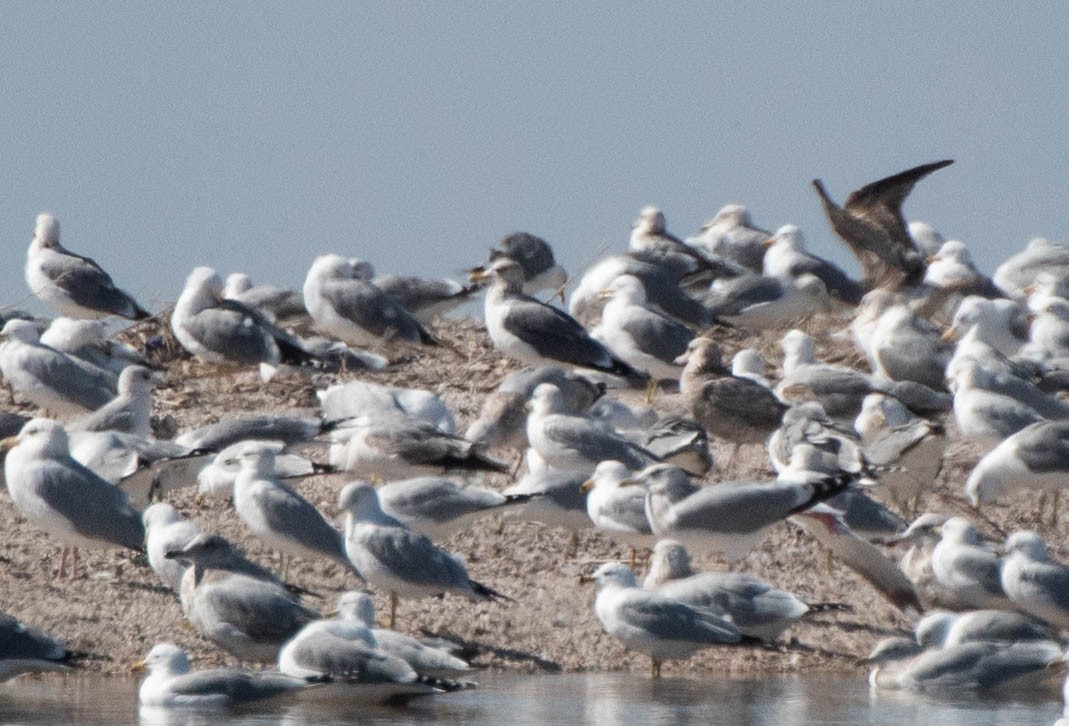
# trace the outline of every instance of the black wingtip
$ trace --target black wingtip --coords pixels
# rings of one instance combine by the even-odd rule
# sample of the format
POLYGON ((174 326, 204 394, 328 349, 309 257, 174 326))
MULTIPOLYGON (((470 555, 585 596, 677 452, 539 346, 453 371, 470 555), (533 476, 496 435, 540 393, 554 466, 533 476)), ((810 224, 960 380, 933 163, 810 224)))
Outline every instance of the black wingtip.
POLYGON ((481 597, 492 600, 503 600, 509 602, 514 602, 514 599, 488 586, 471 579, 470 584, 474 592, 481 597))

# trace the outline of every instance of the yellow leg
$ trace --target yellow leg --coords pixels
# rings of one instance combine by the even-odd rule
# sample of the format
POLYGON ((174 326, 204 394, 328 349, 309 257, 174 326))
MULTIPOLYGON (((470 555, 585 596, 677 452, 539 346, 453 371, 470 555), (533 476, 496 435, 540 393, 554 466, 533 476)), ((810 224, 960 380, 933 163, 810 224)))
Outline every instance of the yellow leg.
POLYGON ((396 592, 391 591, 390 596, 390 613, 389 628, 393 629, 395 626, 396 609, 398 600, 396 592))

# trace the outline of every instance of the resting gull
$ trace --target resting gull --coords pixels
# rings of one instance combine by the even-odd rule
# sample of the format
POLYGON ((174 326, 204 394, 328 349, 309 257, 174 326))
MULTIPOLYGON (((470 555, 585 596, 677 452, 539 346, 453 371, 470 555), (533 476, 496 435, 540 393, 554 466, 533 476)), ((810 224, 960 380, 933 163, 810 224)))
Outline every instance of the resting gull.
POLYGON ((1069 421, 1037 421, 1008 437, 990 451, 976 464, 965 485, 965 492, 971 504, 977 507, 990 503, 1013 488, 1022 487, 1055 493, 1055 507, 1052 525, 1057 521, 1056 498, 1060 490, 1066 486, 1069 474, 1069 421))
POLYGON ((449 312, 468 301, 478 290, 478 286, 465 286, 453 280, 387 274, 373 277, 372 284, 397 302, 421 324, 428 325, 436 318, 449 312))
POLYGON ((128 365, 140 365, 149 367, 147 360, 138 350, 109 337, 109 321, 104 319, 83 320, 61 317, 53 320, 40 335, 39 342, 61 352, 77 357, 97 367, 117 374, 128 365))
POLYGON ((552 383, 543 383, 536 388, 531 399, 527 423, 527 437, 530 445, 547 464, 554 468, 590 472, 602 461, 615 459, 633 471, 659 460, 655 455, 597 422, 582 416, 568 414, 560 390, 552 383))
POLYGON ((142 319, 150 316, 130 295, 115 286, 111 278, 94 260, 70 252, 60 242, 60 226, 55 217, 47 212, 37 215, 33 239, 28 249, 25 268, 26 283, 33 294, 62 315, 74 318, 98 318, 115 315, 131 319, 142 319))
POLYGON ((629 242, 630 252, 652 262, 676 268, 679 272, 691 272, 708 269, 715 267, 714 262, 695 247, 687 244, 667 231, 665 216, 659 208, 653 205, 646 205, 640 210, 638 218, 633 224, 629 242))
POLYGON ((988 298, 1001 297, 1003 293, 992 280, 977 269, 964 242, 957 240, 950 240, 943 243, 935 254, 928 257, 924 280, 926 284, 962 295, 978 295, 988 298))
POLYGON ((96 367, 77 357, 62 353, 40 343, 36 326, 28 321, 16 319, 7 322, 0 331, 0 373, 14 392, 43 408, 58 415, 71 416, 93 411, 108 403, 116 394, 117 379, 113 373, 96 367))
POLYGON ((224 708, 271 698, 306 687, 308 682, 281 674, 257 673, 225 668, 197 671, 192 671, 188 657, 182 649, 170 643, 161 643, 154 646, 143 660, 135 664, 134 670, 150 668, 150 674, 141 684, 137 698, 142 707, 185 708, 224 708))
POLYGON ((472 579, 460 558, 436 547, 428 537, 409 529, 383 511, 376 490, 364 481, 347 484, 339 496, 339 508, 345 512, 345 546, 350 559, 368 582, 389 592, 391 600, 390 627, 395 623, 397 597, 422 598, 448 592, 466 597, 473 602, 503 597, 499 592, 472 579))
POLYGON ((567 274, 563 267, 557 264, 550 245, 540 237, 524 232, 517 232, 508 235, 501 239, 496 248, 490 250, 490 263, 503 258, 509 259, 520 265, 523 273, 523 293, 530 295, 545 289, 556 291, 562 291, 567 281, 567 274))
POLYGON ((223 293, 224 298, 240 302, 261 312, 274 322, 284 325, 292 325, 311 320, 305 307, 302 293, 296 290, 281 288, 270 285, 254 285, 247 274, 236 272, 227 276, 223 293))
POLYGON ((68 670, 73 656, 59 641, 41 631, 26 625, 6 613, 0 612, 0 684, 23 673, 31 673, 68 670))
POLYGON ((643 378, 639 373, 590 336, 576 320, 557 308, 540 302, 522 293, 522 271, 518 264, 508 259, 499 259, 485 269, 476 269, 470 274, 473 280, 493 279, 493 283, 487 291, 485 301, 485 325, 495 347, 505 355, 530 365, 553 363, 582 367, 631 378, 643 378))
POLYGON ((575 531, 592 527, 586 508, 586 494, 579 488, 587 479, 587 475, 581 472, 547 470, 527 474, 519 482, 501 491, 504 496, 525 495, 531 497, 527 502, 509 510, 510 515, 530 521, 534 521, 575 531))
POLYGON ((762 271, 764 275, 785 280, 797 278, 806 273, 814 275, 823 282, 829 295, 849 305, 858 305, 862 296, 862 288, 839 267, 806 251, 805 241, 801 231, 797 226, 789 224, 780 227, 766 243, 768 247, 763 259, 762 271))
POLYGON ((506 512, 509 508, 529 502, 534 495, 506 495, 488 488, 444 477, 430 476, 390 482, 378 489, 379 500, 384 512, 399 521, 405 526, 423 534, 435 541, 441 541, 453 533, 466 528, 478 519, 492 514, 506 512))
POLYGON ((645 653, 651 657, 651 675, 659 678, 663 660, 688 658, 701 647, 737 644, 743 639, 739 631, 729 620, 639 587, 631 570, 621 563, 606 563, 598 568, 592 577, 584 579, 597 583, 598 589, 595 604, 595 612, 607 633, 620 640, 626 648, 645 653))
POLYGON ((645 493, 642 488, 630 485, 631 471, 618 461, 607 460, 599 463, 591 476, 581 487, 581 491, 586 492, 586 507, 589 518, 596 528, 613 539, 622 541, 630 545, 634 556, 634 548, 650 547, 655 540, 645 510, 645 493))
POLYGON ((766 242, 771 235, 768 231, 754 226, 748 209, 742 204, 727 204, 721 208, 713 218, 703 224, 698 234, 687 239, 686 243, 706 253, 735 263, 755 273, 761 272, 763 259, 766 252, 766 242))
POLYGON ((997 286, 1013 297, 1024 297, 1028 286, 1036 282, 1041 273, 1063 280, 1069 277, 1069 245, 1056 243, 1044 238, 1035 238, 1029 242, 1025 250, 1006 260, 996 269, 993 279, 997 286))
POLYGON ((452 411, 439 395, 427 390, 380 385, 367 381, 355 380, 340 384, 335 384, 316 392, 323 420, 328 423, 321 428, 331 428, 338 425, 344 425, 346 419, 367 415, 373 415, 379 411, 395 411, 424 420, 448 434, 456 433, 456 424, 452 411))
POLYGON ((804 272, 797 277, 783 278, 749 275, 726 281, 717 281, 705 297, 705 303, 712 317, 736 327, 760 329, 779 329, 806 320, 816 314, 830 309, 828 291, 824 282, 812 273, 804 272))
POLYGON ((841 208, 832 200, 819 179, 812 181, 834 231, 848 246, 861 263, 864 277, 863 286, 868 289, 883 286, 911 285, 922 279, 924 272, 924 257, 910 236, 901 212, 902 204, 916 182, 933 172, 951 164, 951 159, 918 166, 871 183, 851 193, 841 208))
POLYGON ((957 603, 959 608, 973 609, 986 608, 1006 609, 1013 607, 1001 586, 999 572, 1000 565, 998 556, 982 545, 975 529, 969 521, 961 517, 952 517, 941 525, 941 539, 932 552, 931 566, 937 583, 943 590, 948 601, 957 603))
POLYGON ((1029 531, 1019 531, 1010 535, 1005 542, 1006 553, 1001 568, 1001 583, 1003 589, 1015 607, 1059 629, 1069 628, 1069 568, 1050 557, 1046 544, 1037 533, 1029 531))
POLYGON ((315 259, 305 279, 303 290, 306 307, 319 328, 345 343, 362 347, 373 347, 379 345, 394 345, 413 346, 437 344, 428 331, 392 297, 375 286, 371 281, 375 272, 370 264, 359 260, 345 258, 337 254, 326 254, 315 259))
POLYGON ((715 461, 710 451, 708 433, 696 420, 684 416, 670 415, 658 420, 646 429, 642 446, 664 462, 678 466, 692 476, 702 477, 714 467, 715 461))
POLYGON ((38 417, 27 423, 17 436, 0 441, 0 452, 8 451, 3 468, 8 489, 14 503, 30 522, 60 540, 63 545, 58 575, 64 577, 68 549, 72 551, 74 560, 70 575, 76 574, 79 547, 90 548, 123 547, 138 551, 143 548, 144 530, 140 517, 131 507, 126 494, 71 458, 66 433, 59 423, 38 417))
POLYGON ((152 392, 161 379, 157 374, 145 367, 138 365, 129 365, 118 376, 116 397, 93 412, 72 422, 67 428, 71 431, 113 431, 130 434, 145 438, 152 436, 151 416, 152 400, 152 392))
POLYGON ((925 647, 952 647, 969 642, 998 642, 1007 644, 1022 641, 1055 640, 1056 632, 1050 627, 1028 615, 1013 611, 988 609, 955 613, 943 610, 930 611, 916 624, 914 631, 918 643, 925 647))
POLYGON ((178 560, 166 557, 167 552, 181 550, 202 532, 196 523, 183 518, 171 504, 160 502, 148 506, 141 515, 145 529, 147 558, 150 566, 166 587, 178 593, 187 566, 178 560))
POLYGON ((203 534, 196 537, 184 547, 167 552, 166 557, 189 562, 180 586, 180 597, 183 610, 198 632, 242 661, 274 662, 279 648, 308 622, 319 618, 319 614, 303 604, 277 580, 256 568, 250 568, 247 562, 220 536, 203 534))

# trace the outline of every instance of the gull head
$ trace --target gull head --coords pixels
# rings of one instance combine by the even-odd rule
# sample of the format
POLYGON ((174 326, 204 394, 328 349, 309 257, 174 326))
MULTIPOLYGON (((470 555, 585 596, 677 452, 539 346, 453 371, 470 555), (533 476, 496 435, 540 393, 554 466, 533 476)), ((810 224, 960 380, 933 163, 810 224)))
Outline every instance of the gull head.
POLYGON ((785 334, 781 341, 781 347, 784 353, 785 361, 785 366, 802 365, 815 363, 815 343, 813 337, 798 329, 792 329, 785 334), (786 362, 790 360, 790 365, 786 362))
POLYGON ((1039 535, 1032 531, 1019 531, 1010 535, 1006 540, 1004 546, 1007 555, 1020 554, 1032 561, 1043 562, 1048 559, 1047 545, 1039 535))
POLYGON ((917 246, 926 254, 936 254, 941 247, 945 242, 943 236, 931 225, 922 221, 914 221, 909 223, 908 228, 909 235, 917 246))
POLYGON ((352 590, 341 594, 337 602, 337 614, 340 619, 351 620, 362 623, 369 628, 374 626, 375 607, 373 599, 369 593, 358 590, 352 590))
POLYGON ((173 676, 187 673, 192 669, 189 660, 185 652, 176 645, 169 643, 161 643, 154 646, 143 660, 134 664, 134 670, 141 670, 147 667, 152 674, 159 674, 173 676))
POLYGON ((142 521, 146 529, 150 529, 156 526, 163 526, 173 523, 182 521, 182 517, 170 503, 160 502, 151 505, 145 509, 142 515, 142 521))
POLYGON ((657 542, 653 549, 647 583, 652 580, 658 584, 668 581, 685 578, 694 574, 691 565, 691 558, 684 546, 676 540, 666 539, 657 542))
POLYGON ((613 487, 617 488, 627 480, 631 473, 629 469, 619 461, 607 460, 597 464, 591 477, 581 485, 581 491, 588 492, 593 490, 613 487))
POLYGON ((951 543, 958 544, 976 545, 980 544, 979 536, 973 524, 968 520, 962 517, 955 516, 948 519, 944 522, 940 528, 943 540, 951 543))
POLYGON ((219 567, 229 567, 234 561, 237 555, 230 542, 220 535, 204 533, 196 536, 183 547, 175 550, 170 550, 165 553, 165 558, 194 563, 204 568, 219 567))
POLYGON ((234 298, 249 290, 253 287, 251 279, 247 274, 240 272, 230 273, 226 279, 224 293, 224 297, 229 299, 234 298))
POLYGON ((117 389, 120 396, 137 397, 151 393, 155 387, 161 380, 155 372, 141 365, 129 365, 120 372, 118 379, 117 389))
POLYGON ((766 363, 762 354, 756 348, 745 348, 736 352, 732 359, 732 371, 733 375, 744 377, 746 376, 763 377, 764 375, 766 363))
POLYGON ((36 325, 32 321, 15 318, 6 322, 0 332, 0 339, 6 340, 16 340, 23 343, 30 344, 38 343, 40 333, 36 325))
POLYGON ((645 206, 641 209, 633 227, 636 232, 648 234, 659 234, 665 231, 666 223, 664 214, 657 206, 650 204, 645 206))
POLYGON ((356 481, 348 484, 342 489, 339 495, 339 509, 343 512, 350 514, 357 520, 372 518, 383 515, 377 492, 370 483, 362 481, 356 481))
POLYGON ((67 433, 59 423, 46 418, 33 418, 24 425, 18 435, 0 441, 0 452, 5 452, 18 447, 19 451, 37 458, 51 458, 69 455, 69 443, 67 433))
POLYGON ((937 610, 928 613, 917 623, 914 629, 916 642, 925 648, 942 646, 951 627, 957 618, 956 614, 943 610, 937 610))
POLYGON ((242 471, 254 473, 260 476, 269 477, 275 473, 276 449, 275 445, 265 445, 261 442, 252 442, 241 447, 238 457, 242 471))
POLYGON ((60 228, 58 220, 51 213, 41 213, 37 215, 33 236, 35 244, 42 248, 55 248, 59 247, 60 235, 60 228))
POLYGON ((748 227, 752 226, 752 220, 749 212, 746 206, 735 203, 730 203, 723 206, 706 226, 707 227, 715 226, 734 227, 748 227))
POLYGON ((939 529, 947 519, 947 515, 928 512, 921 515, 914 520, 906 530, 899 535, 891 539, 891 542, 912 541, 920 542, 938 539, 939 529))
POLYGON ((482 282, 488 280, 492 280, 503 286, 509 291, 518 292, 522 290, 526 278, 522 266, 511 258, 502 256, 492 260, 489 265, 478 267, 469 271, 469 280, 473 282, 482 282))
POLYGON ((598 293, 598 299, 619 301, 629 305, 643 305, 647 299, 646 291, 642 282, 636 277, 632 275, 620 275, 612 280, 609 285, 598 293))
POLYGON ((206 266, 198 266, 192 270, 187 279, 182 295, 189 295, 199 300, 219 301, 222 297, 224 286, 222 280, 215 270, 206 266))
POLYGON ((675 360, 675 364, 686 365, 686 374, 722 373, 724 369, 721 351, 716 342, 709 338, 703 337, 696 337, 688 344, 686 352, 675 360))
POLYGON ((609 562, 600 566, 589 579, 597 584, 599 590, 612 587, 619 588, 635 587, 637 583, 634 574, 627 565, 617 562, 609 562))
POLYGON ((1002 479, 995 466, 990 466, 991 460, 987 462, 981 460, 974 468, 967 480, 965 487, 965 493, 971 505, 976 508, 995 501, 1001 492, 1002 488, 1002 479))
POLYGON ((535 415, 545 415, 564 412, 566 408, 563 395, 558 387, 551 383, 541 383, 533 390, 529 404, 529 412, 535 415))
POLYGON ((767 247, 774 247, 799 252, 804 252, 806 248, 805 240, 801 230, 795 225, 791 224, 787 224, 780 227, 764 244, 767 247))

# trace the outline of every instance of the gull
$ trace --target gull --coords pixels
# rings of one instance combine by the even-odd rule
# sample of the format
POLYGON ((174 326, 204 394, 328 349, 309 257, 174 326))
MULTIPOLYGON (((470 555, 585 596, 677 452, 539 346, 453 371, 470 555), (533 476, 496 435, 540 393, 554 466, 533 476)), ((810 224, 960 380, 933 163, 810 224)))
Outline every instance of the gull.
POLYGON ((435 541, 441 541, 456 532, 466 528, 478 519, 530 501, 532 495, 506 495, 487 488, 446 478, 432 476, 390 482, 378 489, 378 495, 383 511, 407 527, 423 534, 435 541))
POLYGON ((325 426, 323 422, 315 418, 280 416, 272 414, 253 414, 224 419, 177 436, 174 442, 191 449, 204 449, 221 450, 248 439, 277 440, 289 445, 309 442, 324 431, 325 426))
POLYGON ((442 316, 468 301, 479 290, 478 286, 464 286, 455 281, 447 279, 437 279, 414 276, 377 275, 371 283, 397 302, 421 324, 428 325, 437 317, 442 316))
POLYGON ((1069 275, 1069 245, 1056 243, 1044 238, 1034 238, 1028 244, 1025 250, 1006 260, 996 269, 993 279, 996 285, 1012 297, 1019 298, 1027 296, 1026 288, 1036 282, 1041 273, 1060 279, 1066 279, 1069 275))
POLYGON ((1046 544, 1040 536, 1030 531, 1019 531, 1010 535, 1005 542, 1006 553, 1001 568, 1001 583, 1003 589, 1015 607, 1059 629, 1069 628, 1069 568, 1049 556, 1046 544))
POLYGON ((731 370, 733 376, 749 378, 771 389, 771 384, 765 376, 766 362, 762 353, 755 348, 746 348, 738 350, 733 356, 731 370))
POLYGON ((118 374, 128 365, 141 365, 149 368, 149 364, 141 353, 128 345, 119 342, 108 337, 109 321, 102 319, 85 320, 62 317, 53 320, 40 335, 39 342, 56 350, 79 358, 99 368, 118 374))
POLYGON ((782 473, 792 467, 792 461, 799 447, 804 445, 827 458, 832 467, 823 473, 834 473, 840 470, 844 471, 859 472, 867 467, 860 443, 853 431, 836 423, 827 417, 820 402, 808 401, 793 406, 784 413, 782 425, 769 438, 767 446, 770 461, 777 472, 782 473))
POLYGON ((444 649, 430 646, 414 638, 389 629, 374 627, 375 608, 373 599, 369 593, 362 591, 348 591, 339 595, 337 609, 337 619, 345 623, 360 623, 369 630, 372 644, 379 649, 408 663, 417 673, 434 676, 440 676, 468 671, 472 668, 467 662, 454 656, 444 649))
POLYGON ((631 471, 618 461, 606 460, 598 464, 590 478, 582 484, 581 491, 586 492, 586 510, 595 527, 613 539, 620 540, 631 546, 633 559, 635 548, 643 548, 651 546, 655 540, 645 510, 645 492, 641 487, 631 486, 631 471))
POLYGON ((135 664, 134 670, 150 669, 150 674, 142 683, 137 694, 141 707, 184 708, 223 708, 268 699, 306 687, 307 681, 279 674, 257 673, 225 668, 197 671, 192 671, 188 657, 182 649, 170 643, 159 643, 150 650, 144 660, 135 664))
POLYGON ((117 288, 110 277, 94 260, 70 252, 60 242, 60 226, 55 217, 47 212, 37 216, 32 242, 28 248, 25 269, 25 279, 30 291, 51 308, 64 316, 83 319, 104 317, 114 315, 136 320, 150 316, 128 293, 117 288))
POLYGON ((273 662, 281 646, 307 623, 320 617, 318 613, 305 606, 278 581, 257 568, 250 568, 245 560, 221 536, 203 534, 196 537, 184 547, 167 552, 167 558, 184 560, 190 563, 180 584, 180 599, 185 615, 203 636, 242 661, 273 662))
POLYGON ((113 431, 130 434, 144 438, 152 437, 151 419, 152 393, 159 379, 154 372, 140 365, 129 365, 118 376, 116 397, 93 412, 72 422, 67 429, 71 431, 113 431))
POLYGON ((390 627, 395 623, 397 597, 422 598, 448 592, 466 597, 473 602, 505 597, 500 593, 472 579, 459 558, 436 547, 428 537, 409 529, 383 511, 376 490, 365 482, 351 482, 339 494, 339 508, 345 512, 345 547, 350 559, 368 582, 389 592, 391 603, 390 627))
POLYGON ((633 471, 657 461, 657 457, 631 441, 598 423, 587 418, 566 413, 560 389, 549 383, 543 383, 536 388, 531 399, 527 423, 527 437, 530 445, 547 464, 554 468, 590 472, 602 461, 615 459, 633 471))
POLYGON ((420 389, 380 385, 366 381, 355 380, 333 385, 316 392, 323 421, 344 424, 344 419, 373 414, 381 410, 392 410, 424 420, 449 434, 456 433, 456 423, 452 412, 438 394, 420 389))
POLYGON ((12 501, 30 522, 60 540, 63 545, 58 576, 64 577, 68 548, 73 554, 72 577, 77 569, 77 548, 125 547, 137 551, 142 549, 145 531, 140 518, 131 507, 126 494, 71 458, 66 433, 59 423, 38 417, 27 423, 17 436, 0 441, 0 452, 6 451, 4 474, 12 501))
POLYGON ((609 300, 603 309, 601 323, 592 334, 614 354, 633 368, 650 376, 651 386, 658 380, 678 380, 683 368, 674 361, 683 354, 694 335, 690 329, 646 304, 646 294, 641 282, 633 276, 624 275, 615 278, 602 294, 609 300))
POLYGON ((39 343, 37 327, 29 321, 15 319, 7 322, 0 331, 0 372, 13 391, 38 406, 62 416, 74 416, 98 409, 115 396, 117 382, 114 374, 94 366, 78 358, 55 350, 39 343))
POLYGON ((682 476, 647 477, 646 513, 654 533, 659 536, 675 538, 689 548, 720 553, 729 561, 736 561, 746 555, 765 537, 768 529, 783 520, 843 491, 856 480, 856 475, 843 474, 808 482, 763 482, 737 481, 702 487, 695 486, 682 476))
POLYGON ((575 532, 592 526, 586 507, 586 494, 580 490, 587 477, 585 473, 562 470, 548 470, 527 474, 519 482, 501 491, 504 496, 524 495, 531 497, 528 501, 510 509, 508 514, 530 521, 536 521, 551 526, 559 526, 575 532))
POLYGON ((316 258, 306 276, 303 289, 305 304, 317 326, 328 334, 348 344, 363 347, 372 347, 383 344, 408 346, 437 345, 430 333, 393 298, 375 286, 371 281, 375 272, 370 264, 359 260, 345 258, 337 254, 326 254, 316 258))
POLYGON ((529 368, 511 373, 505 378, 495 391, 485 398, 478 418, 469 425, 464 437, 485 447, 499 446, 522 450, 529 445, 526 432, 527 404, 535 388, 542 383, 553 383, 561 390, 568 412, 574 414, 583 414, 604 394, 604 385, 596 385, 578 373, 566 371, 556 366, 541 366, 533 369, 529 368))
POLYGON ((702 251, 706 254, 729 260, 753 272, 760 272, 766 249, 766 242, 772 234, 754 225, 748 209, 742 204, 727 204, 721 208, 713 218, 703 224, 698 235, 688 238, 685 243, 702 251))
POLYGON ((779 425, 787 406, 780 401, 771 390, 749 379, 733 376, 723 365, 719 346, 709 338, 699 337, 692 340, 685 355, 685 368, 680 381, 680 390, 694 419, 715 437, 729 441, 737 445, 763 443, 779 425))
POLYGON ((560 364, 591 369, 622 376, 642 379, 641 375, 626 363, 615 356, 603 345, 592 338, 575 319, 557 308, 540 302, 522 293, 522 270, 518 264, 506 258, 494 261, 488 268, 472 270, 471 277, 473 281, 493 280, 486 294, 484 321, 494 347, 507 356, 529 365, 560 364))
POLYGON ((146 551, 150 566, 166 587, 177 593, 180 589, 182 577, 188 567, 178 560, 166 557, 167 552, 179 550, 183 548, 202 532, 194 522, 184 519, 171 504, 160 502, 147 507, 142 514, 142 519, 145 529, 146 551))
POLYGON ((620 640, 626 648, 648 654, 651 658, 651 676, 659 677, 663 660, 688 658, 700 648, 716 645, 737 645, 742 639, 738 629, 729 621, 706 611, 699 610, 678 601, 638 587, 632 571, 621 563, 610 562, 600 566, 590 579, 598 585, 598 591, 595 601, 595 612, 607 633, 620 640))
POLYGON ((929 256, 935 255, 947 240, 931 225, 925 221, 911 221, 907 226, 910 237, 921 251, 929 256))
POLYGON ((556 262, 550 245, 540 237, 524 232, 517 232, 508 235, 501 239, 496 248, 491 249, 489 260, 491 264, 499 259, 505 258, 516 262, 523 270, 523 293, 530 295, 545 289, 557 291, 563 290, 567 280, 567 272, 556 262))
POLYGON ((73 656, 59 641, 41 631, 26 625, 6 613, 0 612, 0 684, 23 673, 31 673, 68 670, 73 656))
POLYGON ((508 466, 482 454, 475 444, 458 436, 450 435, 421 419, 394 412, 383 412, 350 419, 330 433, 335 443, 330 448, 330 463, 358 476, 377 477, 388 480, 440 474, 452 470, 508 472, 508 466))
POLYGON ((783 401, 794 402, 812 400, 818 401, 827 415, 837 418, 856 415, 865 396, 879 388, 869 375, 850 367, 823 363, 816 358, 814 338, 794 328, 782 337, 781 346, 784 353, 783 376, 774 390, 783 401))
POLYGON ((914 381, 936 390, 944 386, 944 371, 950 359, 951 347, 949 343, 941 339, 941 334, 935 326, 915 313, 905 303, 894 303, 880 314, 872 331, 869 343, 874 373, 892 381, 914 381))
POLYGON ((1054 358, 1065 358, 1069 353, 1069 300, 1062 298, 1050 298, 1042 303, 1033 313, 1031 324, 1029 328, 1029 342, 1018 351, 1021 357, 1041 362, 1054 358))
POLYGON ((624 275, 633 276, 642 282, 648 302, 673 318, 687 325, 705 328, 711 321, 709 314, 701 302, 683 290, 679 275, 661 266, 626 255, 616 255, 600 259, 585 272, 569 299, 569 313, 578 320, 593 321, 599 316, 604 300, 599 298, 599 293, 610 285, 615 278, 624 275))
POLYGON ((670 415, 658 420, 646 429, 642 442, 643 447, 664 462, 678 466, 691 476, 702 477, 714 467, 715 462, 709 448, 709 439, 706 430, 695 420, 684 416, 670 415))
POLYGON ((987 608, 1008 609, 1012 606, 1001 585, 999 571, 1000 564, 997 555, 982 546, 979 537, 971 523, 962 517, 950 517, 941 527, 941 539, 932 552, 931 566, 937 583, 943 590, 948 600, 968 609, 987 608))
POLYGON ((684 272, 691 272, 715 267, 715 263, 696 248, 687 244, 667 231, 665 217, 662 211, 654 205, 646 205, 640 210, 638 218, 633 224, 629 242, 629 249, 632 254, 640 255, 648 261, 675 267, 684 272))
POLYGON ((353 566, 346 554, 342 534, 332 526, 314 506, 294 490, 277 478, 274 452, 271 448, 247 443, 240 452, 241 468, 233 484, 235 511, 250 531, 272 548, 280 552, 281 576, 285 578, 287 569, 287 555, 313 558, 324 557, 334 560, 361 579, 360 574, 353 566))
POLYGON ((325 473, 336 473, 336 469, 330 465, 318 464, 299 454, 287 452, 285 442, 265 440, 245 439, 232 444, 218 453, 195 474, 199 498, 216 499, 228 499, 233 495, 234 483, 241 470, 241 452, 256 446, 269 451, 274 455, 274 472, 279 479, 292 479, 325 473))
POLYGON ((1010 644, 987 642, 968 642, 956 646, 917 653, 919 647, 913 642, 914 651, 904 649, 886 659, 879 657, 869 659, 874 665, 869 678, 870 684, 881 689, 958 694, 964 689, 990 690, 1003 687, 1012 688, 1014 693, 1028 692, 1035 689, 1052 676, 1051 666, 1059 663, 1062 655, 1061 645, 1050 641, 1026 641, 1010 644))
POLYGON ((1069 467, 1069 421, 1037 421, 1006 438, 979 461, 970 473, 965 486, 965 493, 972 505, 978 507, 991 502, 1015 486, 1041 490, 1044 496, 1050 490, 1054 495, 1054 507, 1052 525, 1057 523, 1057 498, 1060 491, 1066 484, 1069 467))
POLYGON ((254 285, 246 273, 235 272, 227 276, 223 292, 223 298, 240 302, 261 312, 273 322, 290 325, 297 324, 310 318, 304 304, 303 296, 300 291, 267 285, 254 285))
POLYGON ((813 185, 820 198, 833 230, 850 248, 861 264, 863 271, 863 288, 885 287, 896 287, 900 284, 911 285, 922 279, 924 272, 924 259, 910 235, 901 212, 902 204, 916 183, 927 175, 952 163, 951 159, 918 166, 871 183, 851 193, 841 208, 832 200, 819 179, 813 180, 813 185))
POLYGON ((940 472, 947 443, 946 433, 942 426, 911 414, 898 400, 879 393, 872 393, 865 397, 854 427, 860 436, 865 458, 870 464, 883 468, 880 477, 880 485, 886 488, 895 503, 914 509, 920 494, 931 486, 940 472))
POLYGON ((717 281, 705 297, 706 305, 712 317, 736 327, 760 329, 779 329, 793 324, 829 309, 828 289, 820 278, 810 273, 803 273, 797 277, 785 279, 755 275, 744 276, 727 281, 717 281))
POLYGON ((1026 318, 1026 310, 1016 302, 1006 299, 990 299, 972 294, 962 300, 955 311, 950 328, 944 336, 950 338, 959 338, 971 329, 976 328, 976 337, 1005 356, 1015 355, 1028 338, 1028 322, 1026 318))
POLYGON ((660 540, 654 547, 649 571, 643 583, 644 588, 697 609, 708 611, 733 623, 742 635, 758 638, 767 642, 773 641, 787 628, 808 614, 844 608, 837 604, 812 604, 804 602, 791 592, 776 589, 766 582, 750 574, 727 572, 693 572, 690 557, 683 545, 673 540, 660 540))
POLYGON ((781 227, 766 241, 767 249, 763 259, 762 272, 765 276, 783 279, 794 279, 806 273, 812 274, 822 281, 830 295, 849 305, 858 305, 862 296, 862 287, 840 268, 832 263, 807 252, 804 237, 797 226, 789 224, 781 227))
POLYGON ((1023 641, 1056 640, 1056 631, 1030 616, 1015 611, 999 610, 977 610, 960 613, 938 610, 927 613, 917 624, 914 629, 917 642, 924 647, 952 647, 969 642, 996 642, 1008 644, 1023 641))
POLYGON ((223 298, 223 284, 218 274, 210 267, 196 267, 190 274, 173 310, 171 325, 176 338, 187 351, 203 361, 215 364, 229 362, 244 364, 262 364, 261 373, 267 377, 282 364, 299 365, 314 365, 317 359, 297 338, 278 327, 259 311, 240 302, 223 298))
POLYGON ((973 363, 966 364, 954 377, 955 389, 953 403, 954 416, 962 436, 976 441, 988 450, 1029 425, 1044 420, 1044 416, 1029 403, 1047 404, 1053 411, 1064 405, 1052 398, 1047 401, 1046 396, 1023 381, 1018 380, 1016 386, 1010 377, 1004 376, 997 378, 995 374, 973 363), (1023 401, 1012 393, 1028 393, 1029 402, 1023 401))
POLYGON ((1003 293, 992 280, 977 269, 965 244, 957 240, 950 240, 943 243, 935 254, 928 257, 924 280, 925 284, 962 295, 978 295, 988 298, 1002 297, 1003 293))

